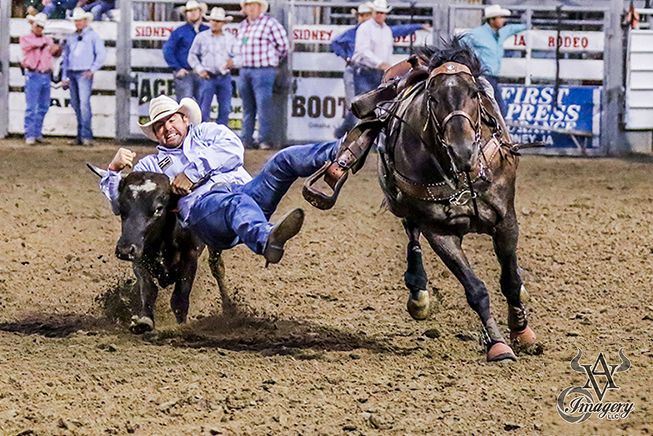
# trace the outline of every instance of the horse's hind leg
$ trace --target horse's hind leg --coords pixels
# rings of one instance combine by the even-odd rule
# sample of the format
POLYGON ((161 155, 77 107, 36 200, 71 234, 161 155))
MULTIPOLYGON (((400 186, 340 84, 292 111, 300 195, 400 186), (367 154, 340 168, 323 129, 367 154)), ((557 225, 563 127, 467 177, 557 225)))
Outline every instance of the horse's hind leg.
POLYGON ((516 252, 519 232, 515 216, 511 214, 506 217, 496 229, 493 239, 494 249, 501 267, 501 276, 500 281, 501 289, 508 302, 508 323, 511 333, 511 341, 519 346, 530 346, 535 344, 537 338, 532 330, 528 325, 527 313, 523 304, 526 293, 519 271, 516 252))
POLYGON ((516 360, 515 356, 510 347, 505 341, 494 319, 491 315, 489 293, 484 283, 476 276, 469 263, 461 246, 462 237, 454 235, 440 235, 423 229, 424 234, 433 249, 464 287, 467 301, 470 306, 479 316, 483 325, 485 340, 487 347, 487 361, 497 361, 509 359, 516 360))
POLYGON ((403 219, 402 221, 409 240, 407 251, 407 269, 404 275, 404 279, 406 286, 410 292, 407 304, 407 309, 412 318, 416 320, 423 320, 428 317, 430 309, 430 298, 427 290, 428 280, 423 263, 421 246, 419 241, 420 231, 418 227, 408 219, 403 219))

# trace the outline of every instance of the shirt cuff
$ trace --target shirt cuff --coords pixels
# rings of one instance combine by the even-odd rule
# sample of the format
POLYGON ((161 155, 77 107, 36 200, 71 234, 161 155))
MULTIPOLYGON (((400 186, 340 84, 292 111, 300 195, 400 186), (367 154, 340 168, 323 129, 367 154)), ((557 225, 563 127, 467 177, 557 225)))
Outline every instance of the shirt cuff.
POLYGON ((183 171, 184 173, 191 182, 196 183, 202 178, 202 176, 195 163, 191 162, 186 167, 183 171))

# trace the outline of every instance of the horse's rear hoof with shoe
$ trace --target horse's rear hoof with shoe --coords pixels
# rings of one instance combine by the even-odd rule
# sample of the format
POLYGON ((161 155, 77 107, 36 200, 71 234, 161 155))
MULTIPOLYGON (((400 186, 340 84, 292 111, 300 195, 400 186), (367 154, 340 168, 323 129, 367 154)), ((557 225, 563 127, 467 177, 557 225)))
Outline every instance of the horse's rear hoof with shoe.
POLYGON ((419 321, 427 319, 429 315, 430 311, 430 299, 428 291, 424 290, 418 290, 420 291, 410 293, 407 303, 407 309, 412 318, 419 321))

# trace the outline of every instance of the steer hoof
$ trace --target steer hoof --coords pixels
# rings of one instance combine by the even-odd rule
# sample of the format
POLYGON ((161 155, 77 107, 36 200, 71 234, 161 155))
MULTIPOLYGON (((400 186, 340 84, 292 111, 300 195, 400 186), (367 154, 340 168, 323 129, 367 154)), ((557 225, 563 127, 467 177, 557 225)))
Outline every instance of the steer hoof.
POLYGON ((143 334, 150 331, 154 330, 154 321, 150 318, 146 316, 138 317, 140 316, 132 316, 131 321, 129 328, 130 331, 135 334, 143 334))
POLYGON ((536 341, 536 336, 532 329, 527 326, 523 330, 519 331, 514 331, 510 333, 510 337, 512 344, 521 347, 529 347, 535 345, 536 341))
POLYGON ((487 352, 487 362, 497 362, 501 361, 508 360, 516 361, 517 359, 510 346, 502 342, 496 342, 491 346, 487 352))
POLYGON ((407 309, 412 318, 416 320, 424 320, 428 318, 430 310, 430 298, 427 290, 419 290, 415 296, 413 292, 410 293, 407 303, 407 309))

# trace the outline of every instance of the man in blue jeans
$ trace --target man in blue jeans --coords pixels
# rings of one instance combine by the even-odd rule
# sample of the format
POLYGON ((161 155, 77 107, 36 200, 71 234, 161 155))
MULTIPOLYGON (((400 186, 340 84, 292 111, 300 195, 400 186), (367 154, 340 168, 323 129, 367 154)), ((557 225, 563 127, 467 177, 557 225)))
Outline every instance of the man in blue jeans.
POLYGON ((495 4, 485 8, 483 18, 484 24, 471 30, 463 35, 463 42, 471 48, 479 59, 484 69, 484 76, 491 85, 494 91, 494 96, 502 114, 505 115, 505 105, 498 84, 501 67, 501 63, 504 53, 503 45, 506 40, 515 34, 526 30, 527 26, 523 24, 512 24, 506 25, 506 17, 511 16, 511 11, 495 4))
POLYGON ((282 198, 297 178, 309 176, 323 166, 325 161, 334 159, 339 145, 337 141, 288 147, 273 155, 257 176, 252 178, 243 167, 244 148, 239 138, 225 126, 212 123, 201 123, 201 111, 196 102, 187 98, 178 103, 166 96, 160 96, 150 101, 150 121, 140 126, 145 135, 158 143, 157 153, 145 156, 134 165, 135 153, 125 148, 119 149, 100 182, 101 191, 111 200, 113 213, 118 213, 118 188, 121 179, 120 170, 133 166, 133 171, 146 171, 166 174, 170 178, 173 192, 181 196, 177 205, 181 222, 213 249, 224 250, 243 243, 255 253, 264 257, 267 263, 278 263, 282 258, 286 242, 297 234, 303 225, 304 213, 302 209, 293 209, 274 226, 269 220, 282 198))
POLYGON ((41 0, 44 7, 42 11, 48 18, 53 19, 62 19, 66 17, 67 11, 72 10, 76 7, 78 0, 41 0))
POLYGON ((25 86, 24 90, 26 101, 26 107, 24 125, 24 134, 26 145, 32 145, 39 143, 45 143, 42 132, 44 118, 50 108, 51 80, 53 61, 53 56, 60 54, 60 47, 53 42, 52 38, 48 37, 43 34, 47 19, 45 13, 39 13, 34 16, 27 16, 27 20, 31 26, 31 30, 29 34, 21 36, 19 42, 23 55, 21 65, 25 73, 25 86))
POLYGON ((163 46, 163 54, 166 62, 173 72, 175 91, 177 101, 181 101, 182 98, 191 97, 198 101, 200 98, 200 78, 192 69, 188 61, 189 52, 193 42, 198 33, 209 29, 207 25, 202 24, 202 17, 208 6, 204 3, 200 3, 195 0, 189 0, 183 8, 187 22, 174 30, 163 46))
POLYGON ((94 16, 89 12, 85 12, 80 8, 76 8, 73 12, 71 19, 74 23, 76 31, 69 35, 66 39, 63 51, 62 74, 62 84, 65 89, 70 88, 71 104, 75 112, 77 123, 77 135, 72 144, 89 146, 93 144, 91 98, 94 73, 102 67, 106 54, 104 43, 100 37, 88 24, 94 16))
POLYGON ((256 119, 258 118, 259 128, 258 148, 263 149, 273 148, 273 94, 274 85, 280 62, 287 56, 289 44, 286 32, 282 25, 275 19, 265 13, 268 8, 268 2, 264 0, 244 0, 241 5, 247 18, 239 24, 238 33, 238 43, 235 62, 240 69, 238 84, 239 93, 242 99, 243 113, 243 122, 241 138, 246 148, 255 148, 253 136, 256 119))
POLYGON ((210 122, 211 105, 215 94, 217 98, 218 108, 217 124, 228 125, 229 115, 231 111, 232 81, 230 70, 233 66, 233 50, 236 39, 232 34, 223 30, 224 23, 232 21, 232 17, 227 17, 224 9, 216 7, 211 10, 211 14, 204 17, 209 20, 211 28, 199 33, 194 40, 189 52, 188 63, 201 79, 199 104, 202 112, 202 122, 210 122))

